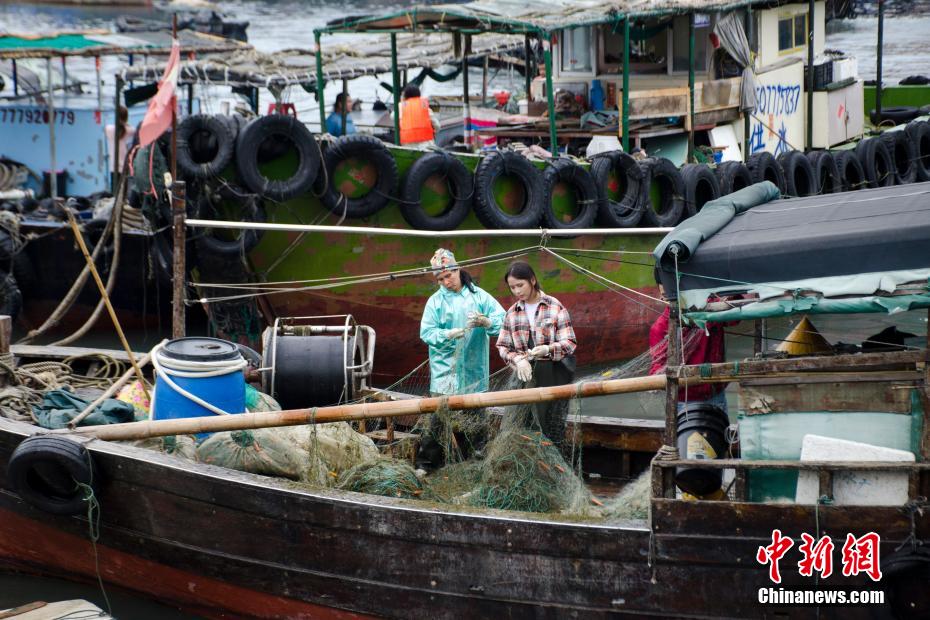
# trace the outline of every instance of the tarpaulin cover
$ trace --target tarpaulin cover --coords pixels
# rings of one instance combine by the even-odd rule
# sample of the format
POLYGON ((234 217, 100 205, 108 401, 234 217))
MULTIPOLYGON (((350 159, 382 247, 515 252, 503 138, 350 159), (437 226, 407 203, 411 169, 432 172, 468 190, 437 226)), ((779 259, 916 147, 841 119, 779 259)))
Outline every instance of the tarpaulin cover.
MULTIPOLYGON (((50 429, 66 428, 67 424, 89 405, 90 401, 85 400, 68 391, 59 389, 50 391, 44 394, 42 404, 32 407, 38 425, 50 429)), ((134 408, 132 404, 114 399, 105 399, 93 412, 80 422, 80 426, 88 426, 130 422, 134 421, 134 408)))
MULTIPOLYGON (((668 294, 674 295, 676 289, 671 247, 678 247, 679 290, 727 290, 731 292, 754 285, 778 282, 791 291, 787 283, 817 279, 838 279, 856 275, 914 271, 922 274, 930 265, 930 182, 893 187, 771 202, 752 207, 749 199, 758 197, 743 190, 705 206, 698 215, 682 223, 659 244, 654 253, 663 266, 660 276, 668 294), (728 223, 723 221, 730 212, 734 215, 728 223), (728 198, 735 204, 724 204, 728 198)), ((851 290, 847 285, 841 290, 844 295, 871 295, 885 278, 858 278, 869 290, 851 290)))

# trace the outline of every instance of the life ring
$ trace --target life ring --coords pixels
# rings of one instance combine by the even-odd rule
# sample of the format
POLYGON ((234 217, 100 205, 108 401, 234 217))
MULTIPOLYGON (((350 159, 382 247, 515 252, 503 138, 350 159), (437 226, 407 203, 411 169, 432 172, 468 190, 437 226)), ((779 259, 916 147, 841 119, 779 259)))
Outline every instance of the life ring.
POLYGON ((391 153, 380 140, 371 136, 353 134, 338 138, 328 147, 323 157, 326 176, 328 182, 321 200, 324 205, 336 215, 357 218, 370 216, 385 207, 395 194, 398 180, 397 164, 391 153), (338 176, 342 165, 353 166, 358 162, 364 162, 363 166, 349 172, 342 181, 338 176))
POLYGON ((678 168, 668 159, 659 157, 642 160, 639 164, 644 176, 643 209, 643 220, 647 225, 655 227, 669 227, 674 226, 681 220, 685 210, 685 194, 684 183, 678 168))
POLYGON ((240 179, 247 188, 253 192, 273 200, 282 201, 291 199, 307 192, 312 186, 317 176, 320 165, 320 149, 313 135, 304 125, 294 117, 278 114, 257 118, 242 129, 236 141, 236 165, 240 179), (273 179, 266 177, 258 167, 274 157, 267 158, 262 152, 266 141, 272 144, 289 143, 297 153, 299 161, 296 170, 287 179, 273 179))
POLYGON ((517 153, 506 151, 493 152, 482 159, 475 172, 475 212, 479 220, 485 227, 493 229, 509 229, 536 228, 541 220, 546 194, 541 181, 541 173, 529 160, 517 153), (497 182, 506 179, 515 181, 516 187, 500 196, 506 200, 502 205, 495 193, 497 182))
POLYGON ((425 154, 416 160, 408 170, 401 186, 400 195, 400 211, 406 222, 416 230, 447 231, 456 229, 467 216, 471 208, 474 186, 472 174, 459 159, 446 152, 434 152, 425 154), (442 211, 436 214, 431 214, 423 207, 423 189, 430 189, 438 196, 449 195, 442 211))
POLYGON ((720 187, 716 176, 710 168, 703 164, 686 164, 681 169, 681 174, 684 185, 685 203, 685 209, 686 217, 691 217, 701 210, 706 203, 720 197, 720 187))
POLYGON ((598 211, 598 192, 594 180, 588 171, 567 158, 560 158, 549 162, 543 172, 543 182, 546 195, 543 211, 543 225, 548 228, 559 229, 573 229, 588 228, 593 225, 598 211), (557 192, 561 192, 565 186, 573 193, 575 209, 568 213, 556 213, 554 201, 557 192))
POLYGON ((838 193, 842 191, 842 182, 839 170, 833 155, 828 151, 822 150, 818 150, 807 153, 806 156, 810 162, 814 171, 815 189, 815 194, 827 194, 838 193))
POLYGON ((885 144, 879 139, 870 138, 862 140, 856 145, 855 152, 861 163, 865 174, 865 180, 870 188, 894 186, 894 174, 891 156, 885 144))
POLYGON ((87 449, 81 444, 64 437, 49 435, 34 435, 23 440, 11 454, 7 467, 7 480, 9 487, 27 503, 36 508, 56 515, 74 515, 86 512, 87 492, 77 483, 93 487, 95 481, 93 461, 87 449))
POLYGON ((785 196, 790 198, 815 195, 816 189, 816 179, 813 167, 807 157, 801 151, 787 151, 778 156, 777 161, 785 172, 786 184, 786 191, 785 196))
POLYGON ((875 108, 870 111, 869 116, 872 124, 878 126, 881 122, 888 121, 892 121, 895 125, 904 124, 916 118, 921 113, 919 108, 911 106, 893 106, 891 107, 883 107, 881 111, 881 117, 880 119, 875 108))
POLYGON ((781 193, 785 195, 786 189, 785 172, 778 163, 774 155, 766 151, 763 151, 750 156, 746 163, 748 169, 753 183, 758 183, 764 181, 769 181, 776 185, 781 193))
POLYGON ((898 130, 882 133, 880 138, 887 148, 891 156, 896 184, 900 185, 914 183, 917 178, 916 161, 917 157, 916 146, 910 139, 906 131, 898 130))
MULTIPOLYGON (((246 192, 240 188, 225 184, 215 189, 205 187, 199 199, 197 211, 201 219, 229 219, 225 214, 224 204, 236 203, 237 214, 233 219, 243 222, 256 223, 265 223, 267 219, 264 203, 260 196, 246 192)), ((252 250, 262 238, 265 230, 253 229, 241 230, 234 239, 217 236, 217 231, 213 229, 205 229, 199 240, 203 248, 207 251, 230 256, 242 256, 252 250)))
POLYGON ((911 140, 914 144, 916 153, 915 166, 918 181, 923 182, 930 181, 930 123, 923 121, 913 121, 907 125, 906 130, 911 140))
POLYGON ((643 173, 635 159, 627 153, 620 151, 611 151, 594 157, 590 170, 598 192, 598 222, 602 227, 615 228, 635 227, 643 217, 642 203, 644 190, 643 173))
POLYGON ((843 150, 835 153, 834 159, 837 166, 839 176, 841 181, 842 191, 854 191, 866 187, 867 183, 862 165, 856 153, 852 150, 843 150))
POLYGON ((199 114, 187 117, 178 125, 177 146, 177 167, 185 177, 202 180, 220 175, 232 161, 234 156, 236 137, 229 122, 217 116, 199 114))
POLYGON ((730 161, 721 163, 716 166, 715 173, 718 180, 721 196, 727 195, 753 184, 753 180, 749 170, 744 163, 735 161, 730 161))

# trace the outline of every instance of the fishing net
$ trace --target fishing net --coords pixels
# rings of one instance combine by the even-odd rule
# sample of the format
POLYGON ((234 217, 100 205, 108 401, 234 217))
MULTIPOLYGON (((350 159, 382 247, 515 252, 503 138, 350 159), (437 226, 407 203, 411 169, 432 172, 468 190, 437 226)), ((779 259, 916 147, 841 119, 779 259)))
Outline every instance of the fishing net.
POLYGON ((178 435, 174 436, 154 437, 124 442, 129 445, 157 451, 191 460, 196 460, 196 441, 194 437, 190 435, 178 435))
POLYGON ((360 464, 343 473, 339 480, 337 485, 339 489, 384 496, 405 498, 412 499, 421 497, 425 490, 414 470, 408 462, 387 458, 380 458, 373 461, 360 464))
POLYGON ((294 480, 319 481, 318 468, 313 468, 307 457, 308 451, 301 446, 300 427, 259 429, 214 433, 197 447, 196 456, 198 461, 250 473, 288 478, 294 480))

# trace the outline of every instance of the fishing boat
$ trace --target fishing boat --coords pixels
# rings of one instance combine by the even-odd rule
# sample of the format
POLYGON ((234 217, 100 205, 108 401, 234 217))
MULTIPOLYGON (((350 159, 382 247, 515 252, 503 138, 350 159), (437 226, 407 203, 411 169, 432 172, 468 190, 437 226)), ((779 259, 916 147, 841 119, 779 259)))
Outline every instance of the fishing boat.
MULTIPOLYGON (((751 618, 918 617, 930 608, 926 589, 927 475, 927 347, 923 341, 887 353, 850 348, 775 360, 763 339, 765 320, 788 315, 869 314, 902 320, 930 307, 925 246, 930 233, 927 185, 866 190, 854 194, 779 200, 776 186, 763 182, 716 201, 678 227, 654 249, 658 272, 671 299, 667 374, 555 387, 303 409, 257 416, 248 414, 90 426, 48 435, 30 424, 0 418, 0 470, 23 472, 24 464, 34 467, 35 477, 17 474, 0 487, 0 561, 19 570, 104 582, 151 595, 208 617, 456 617, 629 616, 751 618), (663 445, 652 462, 649 519, 618 521, 479 509, 326 489, 310 490, 272 478, 232 471, 113 442, 133 437, 431 413, 442 406, 457 409, 659 389, 666 389, 666 422, 650 432, 663 445), (737 459, 698 458, 675 406, 684 389, 708 381, 729 381, 739 396, 737 459), (680 321, 729 321, 757 322, 759 358, 693 366, 679 365, 680 321), (716 500, 690 500, 675 493, 676 468, 735 469, 734 485, 716 500), (62 486, 49 487, 50 466, 85 468, 91 459, 98 512, 87 512, 79 495, 62 486), (831 575, 822 562, 806 575, 797 569, 803 536, 830 543, 831 575), (810 433, 829 441, 857 441, 855 451, 810 458, 800 446, 810 433), (795 445, 775 457, 755 451, 758 439, 795 445), (76 515, 49 514, 48 508, 77 498, 76 515), (825 604, 822 595, 836 596, 862 598, 855 606, 825 604), (878 499, 868 481, 885 474, 881 490, 893 490, 891 498, 878 499), (790 488, 790 497, 761 502, 759 492, 790 488), (794 476, 793 485, 777 487, 765 472, 794 476), (70 446, 68 455, 49 453, 48 441, 70 446), (811 606, 784 606, 797 590, 811 606), (862 445, 881 451, 869 461, 862 445), (731 248, 747 258, 728 261, 731 248), (901 451, 911 459, 892 460, 901 451)), ((612 434, 615 451, 656 454, 620 419, 613 433, 604 425, 588 441, 612 434)))

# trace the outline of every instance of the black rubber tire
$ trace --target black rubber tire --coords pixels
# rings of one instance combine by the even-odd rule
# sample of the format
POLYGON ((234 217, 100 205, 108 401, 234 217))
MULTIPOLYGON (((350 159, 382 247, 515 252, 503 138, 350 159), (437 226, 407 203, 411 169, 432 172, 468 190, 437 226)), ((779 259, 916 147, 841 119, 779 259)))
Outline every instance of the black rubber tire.
POLYGON ((900 185, 914 183, 917 178, 916 162, 917 156, 916 147, 909 137, 906 131, 899 130, 883 132, 880 137, 891 154, 896 184, 900 185))
POLYGON ((921 114, 919 108, 911 106, 894 106, 890 107, 882 107, 881 118, 879 120, 875 109, 870 110, 869 116, 872 123, 877 126, 880 122, 891 121, 896 125, 907 123, 921 114))
POLYGON ((511 229, 538 228, 547 197, 542 181, 542 174, 529 160, 517 153, 506 151, 493 152, 482 159, 475 172, 475 213, 481 223, 486 227, 492 229, 511 229), (502 210, 494 197, 493 190, 495 181, 504 176, 512 176, 519 180, 523 187, 525 195, 523 207, 518 214, 513 215, 502 210))
POLYGON ((919 112, 920 116, 923 116, 930 115, 930 104, 919 107, 919 112))
POLYGON ((862 165, 854 150, 843 150, 834 153, 834 159, 841 179, 842 191, 855 191, 866 187, 867 183, 862 165))
POLYGON ((769 181, 776 185, 783 195, 786 191, 785 174, 774 155, 766 151, 752 154, 746 163, 748 169, 753 183, 758 183, 764 181, 769 181))
POLYGON ((784 171, 786 180, 786 187, 785 198, 791 198, 816 195, 817 181, 814 169, 809 159, 800 151, 786 151, 777 157, 777 161, 784 171))
POLYGON ((685 209, 686 217, 691 217, 700 211, 706 203, 720 197, 720 190, 717 178, 713 171, 705 164, 686 164, 681 169, 681 175, 684 183, 685 209))
POLYGON ((474 191, 474 183, 472 174, 460 160, 446 152, 426 153, 415 161, 408 170, 401 185, 400 194, 400 211, 405 220, 413 229, 420 230, 442 231, 453 230, 459 226, 467 216, 471 208, 474 191), (440 175, 444 178, 452 198, 450 206, 439 215, 429 215, 421 208, 421 192, 428 179, 435 175, 440 175))
POLYGON ((648 158, 639 163, 646 179, 643 202, 643 221, 647 226, 658 227, 673 227, 681 220, 685 212, 685 193, 684 182, 678 168, 669 160, 665 158, 648 158), (654 208, 650 200, 650 188, 653 183, 657 183, 659 190, 659 202, 658 209, 654 208))
MULTIPOLYGON (((241 214, 238 221, 253 223, 265 223, 267 219, 264 202, 259 195, 249 193, 240 188, 224 184, 214 190, 206 187, 200 196, 197 211, 201 219, 213 219, 213 215, 219 215, 215 205, 223 201, 234 201, 241 206, 241 214)), ((235 239, 228 239, 217 237, 212 229, 204 229, 200 239, 201 247, 206 251, 233 257, 242 256, 249 252, 259 243, 265 231, 253 229, 240 231, 235 239)))
POLYGON ((821 150, 808 152, 806 156, 810 162, 814 172, 816 194, 831 194, 843 191, 842 184, 842 179, 834 157, 829 151, 821 150))
POLYGON ((628 154, 621 151, 613 151, 595 156, 590 169, 598 194, 598 210, 597 221, 600 226, 610 228, 620 228, 635 227, 641 220, 643 216, 642 204, 644 187, 642 170, 638 167, 638 161, 628 154), (608 193, 611 171, 620 178, 622 197, 616 201, 610 199, 608 193))
POLYGON ((890 154, 885 144, 880 139, 870 138, 860 141, 854 150, 861 163, 865 174, 865 179, 869 188, 894 186, 894 169, 890 154))
POLYGON ((7 483, 10 489, 19 495, 28 504, 43 511, 58 515, 74 515, 86 512, 86 493, 74 483, 76 482, 93 487, 95 480, 93 462, 88 451, 82 444, 64 437, 49 435, 34 435, 23 440, 11 454, 7 467, 7 483))
POLYGON ((589 172, 568 158, 560 158, 549 162, 542 175, 546 194, 542 219, 544 227, 556 229, 579 229, 592 227, 598 212, 598 192, 593 178, 589 172), (578 214, 568 222, 559 219, 553 211, 552 199, 555 188, 560 182, 566 184, 573 190, 579 210, 578 214))
POLYGON ((177 146, 177 167, 184 177, 204 180, 217 176, 222 173, 231 162, 235 153, 236 137, 228 122, 220 117, 200 114, 187 117, 178 125, 177 146))
POLYGON ((305 125, 292 116, 277 114, 258 117, 243 128, 236 141, 236 165, 239 177, 244 185, 253 192, 276 201, 284 201, 306 193, 312 186, 317 176, 320 165, 320 150, 313 135, 305 125), (264 142, 273 138, 283 138, 291 143, 297 151, 299 159, 298 168, 292 176, 286 179, 279 180, 266 178, 259 170, 261 159, 259 152, 264 142))
POLYGON ((912 121, 906 128, 909 138, 913 142, 916 154, 915 163, 915 168, 917 179, 920 183, 930 181, 930 123, 923 121, 912 121))
POLYGON ((357 218, 367 217, 379 211, 387 205, 394 196, 397 188, 398 180, 397 164, 391 153, 379 139, 366 135, 352 134, 337 138, 328 148, 323 157, 328 182, 325 192, 321 199, 322 203, 336 215, 357 218), (361 197, 348 198, 337 190, 333 182, 334 172, 339 164, 350 158, 365 158, 376 168, 377 179, 370 191, 361 197))
POLYGON ((727 195, 753 184, 753 179, 746 165, 741 162, 732 161, 720 163, 716 167, 715 172, 718 182, 721 196, 727 195))

